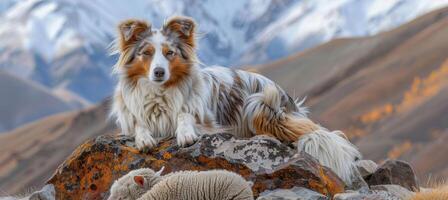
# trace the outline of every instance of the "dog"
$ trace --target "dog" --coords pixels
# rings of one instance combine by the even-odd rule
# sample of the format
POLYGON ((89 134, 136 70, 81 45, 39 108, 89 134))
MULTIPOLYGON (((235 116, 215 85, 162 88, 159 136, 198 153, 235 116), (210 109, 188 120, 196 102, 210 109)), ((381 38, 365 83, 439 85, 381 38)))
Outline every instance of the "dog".
POLYGON ((155 147, 159 138, 175 137, 179 146, 184 147, 195 142, 201 134, 214 130, 224 129, 237 136, 246 137, 261 134, 272 136, 283 142, 297 142, 299 150, 307 152, 332 169, 347 182, 352 174, 353 161, 361 156, 356 148, 339 134, 330 132, 307 118, 307 110, 300 105, 304 102, 295 100, 274 82, 259 74, 217 66, 201 68, 196 53, 196 24, 192 18, 180 16, 169 18, 160 29, 153 29, 149 22, 133 19, 122 22, 118 27, 118 37, 114 44, 114 52, 120 55, 112 72, 118 76, 118 83, 114 95, 111 115, 116 118, 123 134, 135 136, 136 147, 141 150, 155 147))

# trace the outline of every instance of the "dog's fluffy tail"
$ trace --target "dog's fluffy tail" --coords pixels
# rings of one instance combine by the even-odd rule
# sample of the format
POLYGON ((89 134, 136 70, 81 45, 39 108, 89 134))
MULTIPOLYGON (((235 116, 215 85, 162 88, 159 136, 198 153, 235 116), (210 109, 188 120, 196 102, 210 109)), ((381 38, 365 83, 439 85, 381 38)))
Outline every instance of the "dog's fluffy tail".
MULTIPOLYGON (((262 93, 251 94, 247 99, 244 106, 245 120, 247 120, 250 131, 257 134, 261 134, 270 135, 283 141, 294 142, 301 136, 319 129, 319 126, 307 118, 302 116, 295 115, 291 112, 286 112, 286 107, 293 105, 295 108, 296 104, 292 101, 282 101, 282 97, 278 90, 275 86, 267 86, 262 93)), ((284 96, 283 99, 287 99, 284 96)))
POLYGON ((330 132, 324 128, 316 124, 306 117, 306 110, 300 107, 303 102, 297 102, 286 100, 291 98, 285 97, 283 92, 275 86, 267 86, 262 93, 257 93, 249 96, 245 104, 244 111, 245 115, 244 117, 248 124, 250 131, 257 134, 261 134, 270 135, 282 141, 290 142, 294 142, 298 141, 298 149, 307 153, 316 158, 321 164, 330 168, 350 186, 353 174, 356 169, 354 163, 356 159, 362 157, 356 147, 343 137, 343 132, 330 132), (287 109, 291 103, 297 108, 292 111, 287 109))
POLYGON ((352 181, 355 175, 355 170, 357 170, 355 163, 356 160, 361 158, 361 155, 357 148, 346 139, 340 136, 342 132, 336 131, 331 132, 323 128, 302 136, 298 141, 297 147, 299 151, 303 151, 318 159, 321 164, 330 168, 348 185, 352 185, 352 181))

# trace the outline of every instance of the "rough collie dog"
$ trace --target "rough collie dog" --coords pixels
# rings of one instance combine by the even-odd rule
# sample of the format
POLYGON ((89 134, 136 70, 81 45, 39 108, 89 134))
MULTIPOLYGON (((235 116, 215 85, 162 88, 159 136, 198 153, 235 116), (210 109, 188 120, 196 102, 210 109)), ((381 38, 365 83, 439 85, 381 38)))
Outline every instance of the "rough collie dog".
POLYGON ((118 75, 119 79, 113 100, 112 116, 116 117, 118 123, 124 134, 135 136, 136 145, 140 149, 155 147, 159 138, 176 137, 179 146, 185 146, 191 144, 206 130, 213 130, 224 128, 237 136, 248 137, 259 134, 269 135, 285 142, 297 142, 299 150, 307 152, 316 158, 323 164, 331 168, 343 179, 350 184, 350 178, 353 172, 353 161, 360 156, 358 150, 349 142, 339 134, 327 130, 314 123, 306 117, 306 110, 300 107, 300 102, 295 101, 282 89, 272 81, 260 75, 244 71, 221 67, 200 68, 195 49, 195 23, 191 18, 183 17, 173 17, 166 22, 161 29, 153 29, 149 23, 141 20, 129 20, 122 22, 119 26, 119 36, 116 41, 115 50, 119 55, 119 59, 114 68, 114 73, 118 75))

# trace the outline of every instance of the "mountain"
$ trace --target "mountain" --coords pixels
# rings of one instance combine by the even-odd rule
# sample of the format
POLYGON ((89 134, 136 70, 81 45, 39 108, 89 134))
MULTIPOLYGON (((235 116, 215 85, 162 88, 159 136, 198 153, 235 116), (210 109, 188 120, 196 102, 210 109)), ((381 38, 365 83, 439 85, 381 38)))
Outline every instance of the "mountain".
POLYGON ((26 125, 10 132, 0 135, 0 176, 0 191, 15 194, 19 192, 23 192, 27 189, 42 185, 51 175, 62 161, 73 152, 76 147, 85 141, 91 138, 108 133, 111 134, 117 132, 114 125, 107 121, 108 105, 107 101, 97 106, 88 108, 81 111, 68 112, 54 115, 26 125))
POLYGON ((99 102, 111 94, 114 82, 110 75, 110 69, 116 58, 109 57, 106 49, 115 36, 115 28, 118 22, 126 18, 143 18, 151 21, 155 27, 160 27, 163 20, 174 14, 182 14, 194 17, 199 25, 199 34, 200 40, 199 57, 207 65, 219 64, 227 66, 238 66, 244 64, 256 64, 274 60, 311 47, 335 38, 371 35, 397 26, 435 8, 448 4, 448 0, 429 1, 421 0, 395 0, 386 2, 379 0, 372 1, 344 0, 328 0, 304 1, 286 0, 282 1, 272 0, 228 1, 204 0, 169 1, 151 0, 136 0, 131 3, 119 0, 99 0, 95 1, 81 0, 76 1, 68 0, 5 0, 0 3, 0 68, 25 79, 31 79, 51 89, 62 88, 76 94, 90 102, 99 102))
POLYGON ((446 157, 448 149, 443 146, 448 136, 448 7, 428 14, 398 28, 372 37, 352 39, 338 39, 312 49, 270 64, 255 68, 259 72, 275 80, 290 92, 300 96, 308 96, 307 104, 311 109, 311 117, 331 129, 340 129, 350 136, 360 149, 366 158, 379 161, 389 158, 400 158, 411 162, 416 168, 417 173, 423 178, 437 179, 448 175, 448 161, 446 157))
POLYGON ((13 75, 0 70, 0 92, 1 96, 0 103, 0 132, 7 131, 29 122, 33 121, 42 117, 65 111, 79 109, 85 105, 73 97, 66 95, 67 97, 63 99, 61 90, 61 95, 57 95, 43 87, 36 84, 28 80, 24 80, 13 75))
POLYGON ((2 13, 9 9, 10 7, 14 6, 17 2, 19 0, 2 0, 4 1, 0 2, 0 13, 2 13))

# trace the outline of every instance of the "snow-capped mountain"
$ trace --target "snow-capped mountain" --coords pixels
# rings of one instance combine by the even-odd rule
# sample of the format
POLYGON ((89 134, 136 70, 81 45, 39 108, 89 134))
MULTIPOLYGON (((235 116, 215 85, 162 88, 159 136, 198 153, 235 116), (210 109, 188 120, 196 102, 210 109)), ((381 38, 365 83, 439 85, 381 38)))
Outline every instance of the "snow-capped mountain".
POLYGON ((207 65, 217 64, 229 66, 238 66, 242 64, 256 64, 270 61, 339 37, 367 36, 393 28, 433 9, 448 5, 448 0, 429 1, 425 0, 254 0, 241 1, 197 0, 176 1, 172 0, 136 0, 130 1, 110 0, 1 0, 0 5, 0 68, 13 73, 20 77, 30 79, 55 90, 65 89, 90 101, 96 102, 111 94, 114 82, 110 75, 110 68, 116 59, 107 55, 107 47, 114 38, 117 22, 127 18, 141 18, 151 21, 154 27, 160 27, 163 20, 172 15, 186 15, 194 17, 199 25, 199 58, 207 65))

